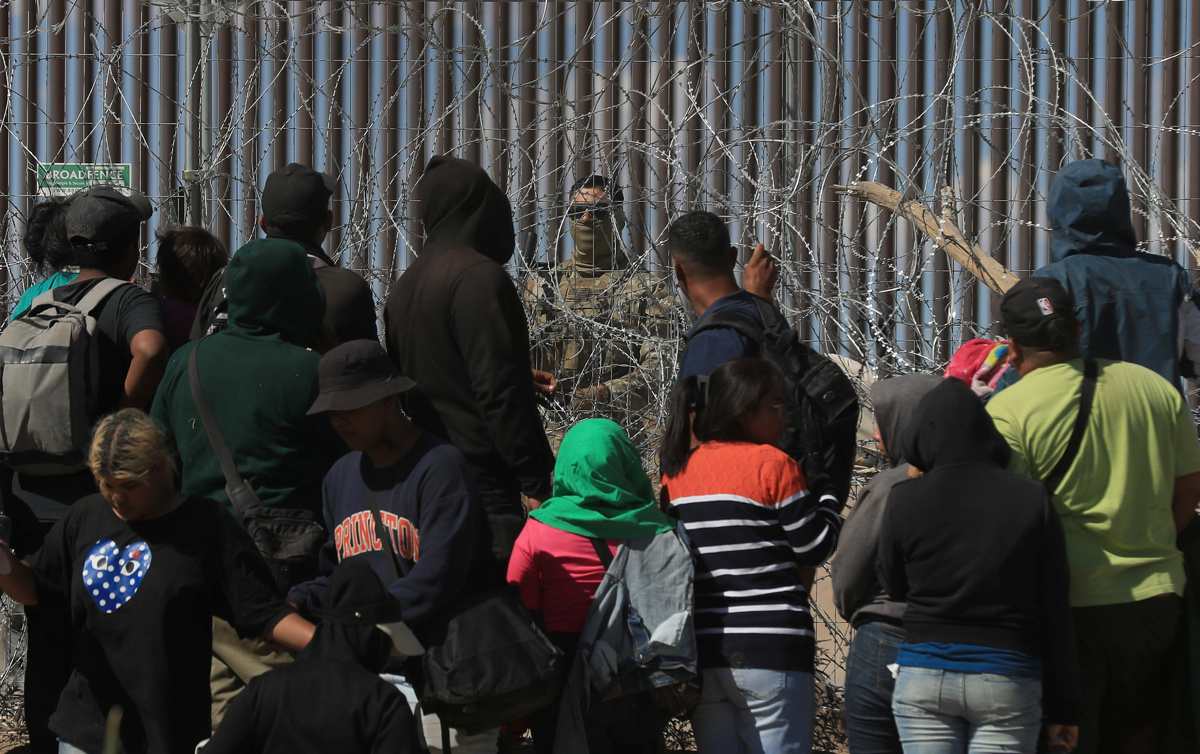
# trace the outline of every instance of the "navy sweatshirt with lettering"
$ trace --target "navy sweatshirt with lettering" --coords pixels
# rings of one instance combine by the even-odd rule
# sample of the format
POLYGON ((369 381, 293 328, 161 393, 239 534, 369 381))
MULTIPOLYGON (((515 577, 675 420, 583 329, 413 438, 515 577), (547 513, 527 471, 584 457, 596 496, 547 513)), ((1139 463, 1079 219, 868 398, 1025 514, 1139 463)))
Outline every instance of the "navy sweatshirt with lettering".
POLYGON ((322 607, 329 574, 338 563, 350 557, 367 557, 374 571, 387 586, 388 593, 400 602, 402 619, 416 631, 421 623, 463 595, 488 587, 497 570, 491 556, 489 531, 469 467, 461 452, 445 440, 424 431, 412 449, 397 464, 375 469, 366 455, 355 451, 341 458, 326 475, 323 486, 323 515, 331 537, 320 552, 321 577, 291 589, 287 599, 305 609, 322 607), (396 557, 399 579, 394 579, 387 561, 388 551, 377 533, 367 489, 373 491, 396 557))

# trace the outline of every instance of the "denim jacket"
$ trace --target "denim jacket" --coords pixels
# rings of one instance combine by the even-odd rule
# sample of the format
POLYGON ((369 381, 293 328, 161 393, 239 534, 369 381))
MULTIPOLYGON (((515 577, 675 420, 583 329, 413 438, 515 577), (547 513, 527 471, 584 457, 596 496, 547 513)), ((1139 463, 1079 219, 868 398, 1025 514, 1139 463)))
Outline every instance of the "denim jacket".
POLYGON ((584 754, 589 751, 584 730, 584 717, 592 699, 603 700, 619 690, 622 695, 689 680, 697 675, 697 655, 692 616, 694 570, 691 553, 675 530, 649 537, 623 541, 597 591, 582 632, 577 653, 564 690, 555 743, 555 753, 584 754))

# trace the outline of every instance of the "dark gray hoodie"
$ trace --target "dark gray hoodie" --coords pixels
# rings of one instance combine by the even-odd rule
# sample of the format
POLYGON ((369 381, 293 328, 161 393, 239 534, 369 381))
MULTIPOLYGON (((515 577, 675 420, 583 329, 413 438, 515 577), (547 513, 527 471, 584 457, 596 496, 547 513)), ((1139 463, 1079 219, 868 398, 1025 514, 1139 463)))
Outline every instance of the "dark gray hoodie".
POLYGON ((860 493, 843 526, 836 557, 832 560, 831 569, 835 604, 841 616, 857 627, 865 622, 880 621, 900 627, 906 603, 892 601, 881 589, 875 570, 881 522, 889 494, 893 486, 907 479, 908 465, 902 456, 900 440, 921 399, 942 382, 943 378, 932 375, 906 375, 876 382, 872 389, 872 401, 882 440, 894 466, 876 475, 860 493))

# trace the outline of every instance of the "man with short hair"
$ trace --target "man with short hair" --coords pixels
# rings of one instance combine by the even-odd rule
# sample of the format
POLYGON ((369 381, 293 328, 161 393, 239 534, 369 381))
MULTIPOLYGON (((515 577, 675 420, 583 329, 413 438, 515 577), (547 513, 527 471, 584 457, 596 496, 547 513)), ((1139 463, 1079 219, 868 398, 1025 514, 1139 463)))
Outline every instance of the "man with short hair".
MULTIPOLYGON (((337 183, 331 176, 299 163, 290 163, 269 175, 263 187, 259 225, 268 238, 288 239, 299 245, 307 255, 325 295, 325 312, 315 349, 324 352, 338 344, 357 339, 377 339, 376 308, 370 286, 358 273, 342 268, 324 251, 321 245, 335 223, 331 202, 337 183)), ((203 297, 191 337, 196 339, 214 331, 214 323, 224 315, 219 310, 219 292, 224 286, 223 275, 214 279, 203 297)))
POLYGON ((744 313, 747 319, 763 324, 753 296, 769 299, 778 275, 775 260, 768 255, 761 243, 757 244, 745 270, 745 289, 738 285, 734 272, 739 250, 732 245, 725 223, 715 214, 705 211, 693 211, 679 217, 668 227, 668 248, 680 288, 695 310, 697 319, 686 338, 687 342, 680 360, 678 381, 693 375, 706 375, 728 360, 758 353, 744 336, 729 328, 716 328, 692 335, 715 311, 734 310, 744 313))
MULTIPOLYGON (((381 345, 375 340, 356 340, 336 347, 322 357, 319 368, 320 391, 308 414, 325 414, 352 451, 333 466, 323 483, 323 513, 330 536, 321 553, 322 577, 291 589, 288 600, 305 608, 322 608, 329 578, 338 562, 360 558, 369 563, 398 609, 398 618, 420 638, 428 621, 463 596, 479 592, 499 582, 490 548, 488 525, 466 458, 450 442, 416 427, 400 410, 398 396, 416 386, 412 380, 397 372, 381 345)), ((454 752, 495 752, 498 730, 471 735, 455 729, 451 740, 454 752)), ((417 714, 423 714, 412 684, 405 676, 405 664, 398 658, 384 674, 403 693, 417 714)), ((441 724, 434 714, 422 715, 423 737, 432 752, 441 752, 441 724)))
POLYGON ((1032 277, 1021 281, 1006 294, 1001 304, 1001 320, 1010 338, 1010 361, 1023 379, 991 399, 988 410, 1013 452, 1010 470, 1041 480, 1060 478, 1051 496, 1063 523, 1071 572, 1070 590, 1083 684, 1083 702, 1077 754, 1096 752, 1100 741, 1117 744, 1113 750, 1126 753, 1159 751, 1170 657, 1182 627, 1183 557, 1175 545, 1176 534, 1193 517, 1200 494, 1200 448, 1188 408, 1175 388, 1149 369, 1132 363, 1095 359, 1094 391, 1087 421, 1073 460, 1053 474, 1067 452, 1083 399, 1088 360, 1081 358, 1074 302, 1057 279, 1032 277))

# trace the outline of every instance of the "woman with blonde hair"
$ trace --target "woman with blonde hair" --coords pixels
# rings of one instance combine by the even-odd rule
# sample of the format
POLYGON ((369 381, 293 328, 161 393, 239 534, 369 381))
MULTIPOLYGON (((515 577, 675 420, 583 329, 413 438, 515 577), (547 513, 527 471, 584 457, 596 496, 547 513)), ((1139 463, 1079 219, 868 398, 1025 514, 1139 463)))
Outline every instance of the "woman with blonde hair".
POLYGON ((190 751, 208 735, 210 725, 209 676, 212 614, 226 618, 244 635, 260 635, 292 649, 304 648, 315 629, 285 604, 254 545, 230 514, 214 501, 179 493, 174 462, 161 432, 142 410, 124 409, 98 421, 87 459, 101 492, 78 501, 50 531, 41 549, 25 561, 17 561, 7 545, 0 543, 0 588, 23 605, 37 604, 40 595, 55 593, 67 602, 74 639, 74 670, 50 723, 60 742, 60 752, 97 754, 104 749, 106 720, 120 707, 120 745, 125 752, 190 751))

